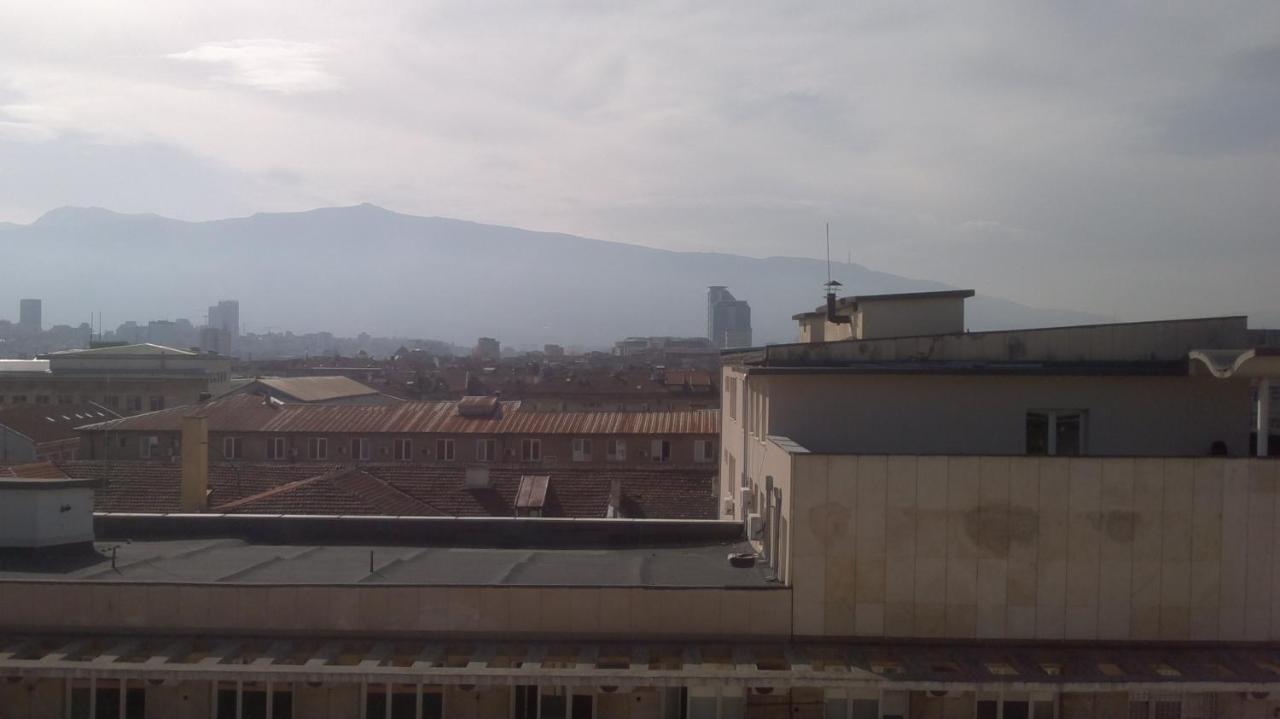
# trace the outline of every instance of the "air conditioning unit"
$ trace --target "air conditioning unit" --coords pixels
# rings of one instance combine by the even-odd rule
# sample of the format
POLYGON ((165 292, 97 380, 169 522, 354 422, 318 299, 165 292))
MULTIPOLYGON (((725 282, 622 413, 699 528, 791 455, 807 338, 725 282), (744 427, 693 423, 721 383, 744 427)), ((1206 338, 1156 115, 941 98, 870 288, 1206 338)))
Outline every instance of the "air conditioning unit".
POLYGON ((744 512, 752 512, 754 509, 754 493, 748 488, 742 488, 740 491, 739 505, 742 507, 744 512))
POLYGON ((735 504, 733 498, 726 498, 724 501, 722 515, 729 517, 733 516, 735 513, 735 504))
POLYGON ((754 513, 748 513, 746 520, 748 539, 753 540, 759 540, 763 538, 766 526, 764 519, 760 514, 754 513))

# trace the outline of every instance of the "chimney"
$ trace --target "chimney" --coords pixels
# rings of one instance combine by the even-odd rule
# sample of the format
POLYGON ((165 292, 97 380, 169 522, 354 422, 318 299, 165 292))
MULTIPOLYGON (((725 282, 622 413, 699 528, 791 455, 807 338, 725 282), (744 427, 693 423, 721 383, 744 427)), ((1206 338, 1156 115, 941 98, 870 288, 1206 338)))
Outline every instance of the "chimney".
POLYGON ((182 418, 182 443, 181 512, 194 513, 206 511, 208 506, 208 419, 203 416, 190 416, 182 418))

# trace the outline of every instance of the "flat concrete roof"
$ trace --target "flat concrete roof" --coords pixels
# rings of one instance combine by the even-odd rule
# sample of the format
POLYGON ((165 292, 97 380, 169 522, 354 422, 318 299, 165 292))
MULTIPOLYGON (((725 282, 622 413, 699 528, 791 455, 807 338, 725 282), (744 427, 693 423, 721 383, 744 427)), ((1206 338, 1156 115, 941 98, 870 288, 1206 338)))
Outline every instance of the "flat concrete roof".
POLYGON ((560 548, 266 544, 228 538, 95 542, 91 549, 44 552, 18 551, 0 552, 0 581, 43 581, 137 583, 310 585, 667 587, 684 588, 780 588, 766 567, 735 568, 728 562, 729 553, 752 551, 746 542, 735 541, 656 546, 560 548))

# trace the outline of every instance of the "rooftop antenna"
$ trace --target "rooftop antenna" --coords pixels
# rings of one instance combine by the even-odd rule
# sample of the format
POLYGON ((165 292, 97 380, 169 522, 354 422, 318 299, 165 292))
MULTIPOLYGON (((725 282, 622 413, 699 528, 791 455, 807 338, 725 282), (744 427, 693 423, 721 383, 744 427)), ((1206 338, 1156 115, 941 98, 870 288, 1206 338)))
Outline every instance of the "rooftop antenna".
POLYGON ((834 296, 842 284, 832 278, 831 270, 830 249, 830 239, 829 222, 825 224, 826 242, 826 254, 827 280, 824 286, 828 295, 834 296))

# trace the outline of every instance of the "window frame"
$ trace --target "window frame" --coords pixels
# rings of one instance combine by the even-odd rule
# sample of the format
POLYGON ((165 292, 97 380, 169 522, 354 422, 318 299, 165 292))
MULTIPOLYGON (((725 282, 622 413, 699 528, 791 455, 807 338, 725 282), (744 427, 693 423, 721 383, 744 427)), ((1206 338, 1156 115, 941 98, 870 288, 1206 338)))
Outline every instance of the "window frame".
POLYGON ((572 460, 575 462, 591 462, 593 453, 592 440, 589 438, 574 438, 572 442, 572 460))
POLYGON ((328 460, 327 441, 327 437, 308 437, 308 460, 328 460))
POLYGON ((652 439, 650 446, 650 461, 657 463, 670 463, 672 454, 672 444, 670 439, 652 439))
POLYGON ((222 444, 222 455, 223 459, 241 459, 243 456, 243 449, 242 438, 235 436, 224 436, 222 444))
POLYGON ((622 462, 626 461, 626 454, 627 444, 625 439, 617 438, 610 438, 607 443, 606 461, 615 462, 622 462))
POLYGON ((439 461, 446 461, 451 462, 456 461, 456 445, 453 438, 437 438, 435 442, 436 459, 439 461))
POLYGON ((1028 408, 1023 415, 1023 428, 1024 454, 1032 456, 1086 456, 1088 451, 1088 443, 1089 411, 1081 408, 1072 409, 1058 408, 1054 409, 1042 408, 1028 408), (1059 417, 1077 417, 1079 422, 1078 451, 1073 454, 1063 454, 1058 451, 1057 443, 1058 437, 1057 429, 1059 417), (1045 453, 1031 453, 1029 423, 1032 416, 1043 416, 1046 421, 1045 453))
POLYGON ((476 460, 482 462, 491 462, 496 461, 497 449, 497 444, 495 439, 491 438, 476 439, 475 454, 476 460))
POLYGON ((281 460, 286 458, 288 453, 286 437, 281 436, 273 436, 268 439, 268 459, 281 460))
POLYGON ((368 437, 351 437, 350 444, 351 459, 354 461, 367 461, 371 458, 370 449, 370 442, 368 437))
POLYGON ((156 458, 160 444, 158 435, 143 435, 139 445, 139 456, 145 459, 156 458))
POLYGON ((716 454, 713 440, 697 439, 694 442, 694 463, 708 463, 716 461, 716 454))
POLYGON ((413 439, 401 437, 393 439, 393 459, 396 461, 411 461, 413 458, 413 439))
POLYGON ((521 460, 528 462, 538 462, 542 461, 542 451, 540 438, 521 438, 521 460))

